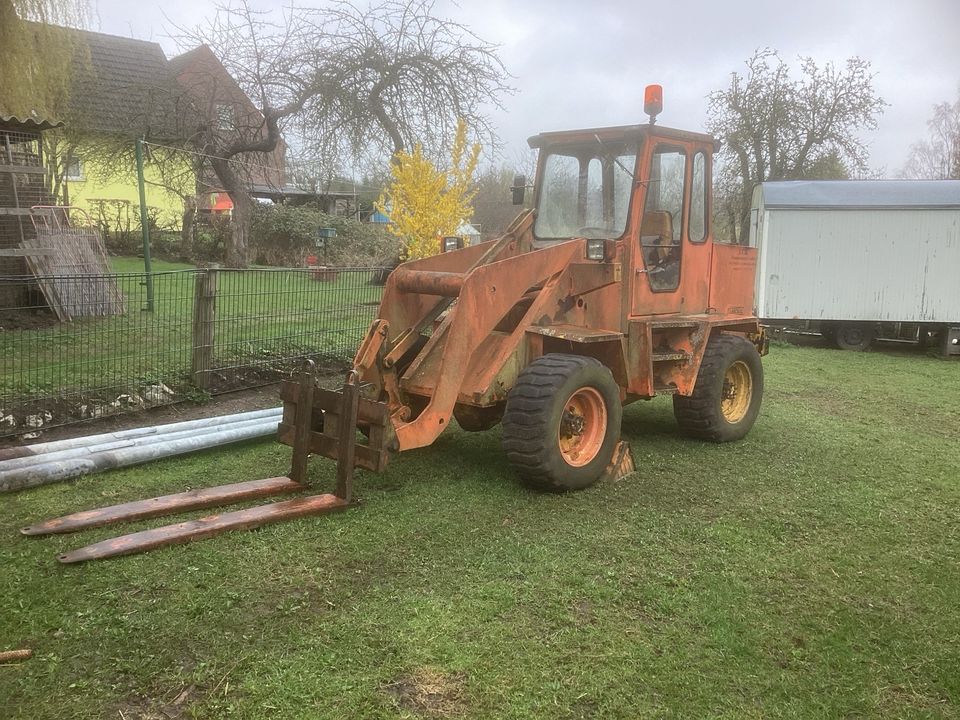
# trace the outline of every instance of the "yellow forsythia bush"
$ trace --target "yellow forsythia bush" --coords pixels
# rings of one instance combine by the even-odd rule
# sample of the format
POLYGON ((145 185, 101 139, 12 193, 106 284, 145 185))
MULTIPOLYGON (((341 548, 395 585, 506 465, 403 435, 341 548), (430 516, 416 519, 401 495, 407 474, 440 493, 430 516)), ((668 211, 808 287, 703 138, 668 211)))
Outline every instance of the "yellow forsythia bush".
POLYGON ((396 154, 392 167, 392 181, 376 204, 377 209, 391 220, 389 230, 402 241, 405 259, 416 259, 434 255, 440 252, 440 238, 453 234, 462 223, 469 221, 473 214, 472 201, 476 191, 471 185, 481 149, 479 144, 467 144, 467 123, 462 118, 458 123, 449 169, 440 170, 424 155, 420 144, 416 145, 412 153, 403 152, 396 154))

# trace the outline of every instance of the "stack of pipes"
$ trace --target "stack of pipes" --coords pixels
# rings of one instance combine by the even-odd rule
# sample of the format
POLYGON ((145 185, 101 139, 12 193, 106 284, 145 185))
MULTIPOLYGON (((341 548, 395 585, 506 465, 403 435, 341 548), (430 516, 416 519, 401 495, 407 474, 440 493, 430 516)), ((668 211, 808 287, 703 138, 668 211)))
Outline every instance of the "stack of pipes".
POLYGON ((0 492, 18 490, 148 461, 275 434, 281 418, 282 408, 274 408, 128 430, 0 450, 0 492))

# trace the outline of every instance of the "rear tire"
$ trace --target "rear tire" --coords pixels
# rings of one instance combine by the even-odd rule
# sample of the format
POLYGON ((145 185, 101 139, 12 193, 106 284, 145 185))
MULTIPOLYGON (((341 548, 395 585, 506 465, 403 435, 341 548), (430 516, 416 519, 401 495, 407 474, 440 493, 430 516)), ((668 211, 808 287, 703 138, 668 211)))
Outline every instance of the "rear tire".
POLYGON ((509 460, 525 484, 536 489, 558 492, 585 488, 595 483, 611 462, 619 439, 622 413, 619 388, 608 368, 593 358, 553 353, 537 359, 521 372, 515 385, 508 394, 503 421, 503 445, 509 460))
POLYGON ((876 329, 869 323, 844 323, 837 327, 834 339, 834 343, 836 347, 842 350, 855 351, 864 351, 869 348, 876 334, 876 329))
POLYGON ((727 442, 742 439, 753 426, 760 409, 763 391, 763 369, 759 354, 753 344, 741 336, 720 334, 710 338, 699 371, 693 394, 689 396, 674 395, 673 399, 675 416, 682 432, 691 437, 714 442, 727 442))

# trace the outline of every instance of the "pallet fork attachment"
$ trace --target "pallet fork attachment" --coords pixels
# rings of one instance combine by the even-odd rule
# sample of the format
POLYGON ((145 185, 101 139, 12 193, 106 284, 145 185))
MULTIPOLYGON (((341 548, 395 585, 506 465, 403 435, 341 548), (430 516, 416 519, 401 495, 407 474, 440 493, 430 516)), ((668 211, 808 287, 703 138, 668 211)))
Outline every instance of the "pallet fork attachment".
MULTIPOLYGON (((58 555, 56 559, 65 564, 142 553, 153 549, 208 538, 231 530, 250 529, 288 520, 339 511, 353 506, 353 475, 357 452, 357 421, 361 406, 359 375, 354 369, 348 372, 342 393, 317 388, 316 366, 310 361, 293 382, 284 382, 282 394, 285 399, 284 420, 279 426, 280 440, 293 446, 290 475, 194 490, 75 513, 22 528, 20 533, 33 536, 68 533, 112 524, 176 514, 193 510, 228 505, 247 500, 303 491, 309 488, 306 463, 313 452, 338 459, 334 493, 315 494, 205 517, 115 537, 58 555)), ((387 404, 363 400, 363 416, 368 424, 377 416, 389 419, 387 414, 371 412, 370 406, 387 404)), ((387 435, 382 424, 370 433, 382 442, 387 435)), ((364 462, 373 454, 368 445, 364 446, 364 462)))

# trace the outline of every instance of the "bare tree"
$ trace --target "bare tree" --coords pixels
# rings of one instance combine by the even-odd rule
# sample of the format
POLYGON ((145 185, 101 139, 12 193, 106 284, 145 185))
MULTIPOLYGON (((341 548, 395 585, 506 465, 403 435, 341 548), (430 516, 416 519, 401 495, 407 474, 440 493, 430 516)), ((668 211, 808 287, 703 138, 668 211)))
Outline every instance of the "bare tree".
POLYGON ((911 146, 909 158, 901 173, 904 177, 918 179, 960 179, 960 91, 954 103, 947 102, 939 103, 933 107, 933 115, 928 122, 929 138, 918 142, 911 146))
POLYGON ((734 206, 725 212, 737 219, 736 225, 741 241, 745 241, 753 187, 763 181, 813 177, 818 168, 836 174, 838 164, 847 172, 865 171, 868 153, 859 133, 864 129, 874 129, 886 103, 875 92, 869 62, 857 57, 849 58, 842 69, 828 63, 820 67, 810 57, 800 58, 799 78, 792 76, 789 67, 773 49, 757 50, 746 62, 747 74, 732 73, 729 88, 711 93, 707 128, 723 141, 721 159, 735 184, 727 200, 734 206))
POLYGON ((492 138, 493 130, 482 111, 508 90, 505 71, 493 46, 476 37, 466 26, 435 16, 433 0, 387 0, 364 10, 342 1, 320 9, 289 6, 280 18, 256 11, 244 0, 238 5, 220 6, 209 24, 182 34, 184 44, 208 46, 258 109, 256 120, 226 131, 207 116, 191 134, 191 144, 210 158, 211 166, 233 203, 233 233, 225 262, 238 267, 247 263, 248 232, 252 201, 237 158, 276 150, 283 130, 300 133, 305 148, 329 159, 373 151, 392 154, 418 142, 430 152, 440 152, 452 136, 458 118, 463 118, 482 135, 492 138))

